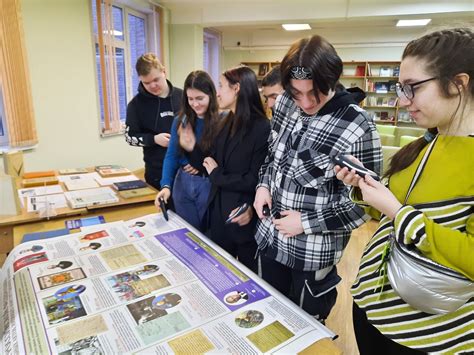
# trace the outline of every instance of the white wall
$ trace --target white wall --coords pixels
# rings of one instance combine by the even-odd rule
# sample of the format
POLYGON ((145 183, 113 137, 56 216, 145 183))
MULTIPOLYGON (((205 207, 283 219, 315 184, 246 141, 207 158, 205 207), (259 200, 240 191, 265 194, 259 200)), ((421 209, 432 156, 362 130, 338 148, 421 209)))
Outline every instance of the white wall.
POLYGON ((192 70, 203 69, 203 27, 198 25, 170 25, 170 62, 169 66, 171 70, 170 78, 174 86, 182 88, 185 79, 192 70))
POLYGON ((25 37, 31 81, 34 109, 39 141, 38 147, 24 154, 25 171, 80 167, 84 167, 107 163, 121 164, 131 169, 143 167, 141 149, 127 145, 121 135, 102 139, 99 134, 99 113, 95 74, 95 59, 93 48, 89 10, 89 0, 21 0, 25 37))

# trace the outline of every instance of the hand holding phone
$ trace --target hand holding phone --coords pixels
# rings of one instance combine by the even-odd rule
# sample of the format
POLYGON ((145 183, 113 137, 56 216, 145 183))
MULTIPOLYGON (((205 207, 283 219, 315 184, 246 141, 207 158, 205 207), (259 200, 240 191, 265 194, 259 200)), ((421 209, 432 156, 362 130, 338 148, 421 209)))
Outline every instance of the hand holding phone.
POLYGON ((160 196, 159 201, 160 209, 161 209, 163 216, 167 222, 169 219, 169 218, 166 207, 163 197, 162 199, 160 196))
POLYGON ((231 213, 225 222, 225 224, 227 224, 231 223, 232 219, 233 219, 243 214, 249 207, 250 206, 246 203, 245 203, 239 207, 234 213, 231 213))
POLYGON ((367 175, 371 176, 374 180, 379 181, 380 181, 380 177, 374 172, 354 162, 344 155, 338 155, 333 158, 334 165, 338 165, 342 168, 347 167, 350 171, 354 170, 357 175, 363 178, 367 175))
POLYGON ((262 209, 262 213, 265 217, 269 217, 270 215, 270 209, 268 205, 266 204, 265 204, 262 209))

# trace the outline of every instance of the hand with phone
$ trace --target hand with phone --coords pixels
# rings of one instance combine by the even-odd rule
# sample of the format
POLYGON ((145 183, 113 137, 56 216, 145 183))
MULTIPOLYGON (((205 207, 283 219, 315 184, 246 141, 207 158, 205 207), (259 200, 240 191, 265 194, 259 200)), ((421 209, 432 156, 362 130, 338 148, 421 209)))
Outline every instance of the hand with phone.
POLYGON ((272 201, 271 197, 270 192, 267 187, 261 186, 257 188, 254 201, 253 206, 260 220, 261 219, 268 218, 270 215, 270 210, 272 206, 272 201), (264 209, 265 207, 265 212, 264 214, 264 209))
POLYGON ((346 155, 338 155, 333 158, 334 164, 342 168, 346 168, 352 172, 352 171, 360 177, 363 178, 367 175, 371 176, 375 181, 380 181, 380 177, 374 172, 364 167, 363 164, 354 157, 346 155))
POLYGON ((244 203, 244 204, 232 210, 230 214, 225 223, 227 224, 234 223, 240 225, 238 226, 243 226, 248 224, 251 220, 253 216, 253 210, 248 203, 244 203))
POLYGON ((167 222, 169 219, 169 217, 167 211, 165 202, 163 198, 160 198, 158 199, 160 208, 162 212, 163 216, 167 222))

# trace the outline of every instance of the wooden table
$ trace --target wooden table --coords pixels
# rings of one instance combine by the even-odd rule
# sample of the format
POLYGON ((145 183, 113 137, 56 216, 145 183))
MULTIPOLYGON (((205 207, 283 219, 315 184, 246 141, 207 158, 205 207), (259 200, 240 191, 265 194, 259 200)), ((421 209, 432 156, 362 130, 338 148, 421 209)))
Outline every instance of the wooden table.
MULTIPOLYGON (((144 205, 153 207, 153 202, 156 196, 154 193, 150 195, 125 199, 118 195, 119 202, 103 205, 98 205, 85 208, 79 208, 73 209, 68 207, 56 209, 57 215, 46 219, 42 217, 36 212, 27 212, 26 207, 22 208, 21 213, 15 216, 0 217, 0 255, 9 253, 18 242, 14 241, 14 229, 18 226, 25 224, 32 224, 25 226, 26 233, 44 230, 48 230, 60 228, 64 228, 64 221, 73 216, 77 216, 86 215, 90 216, 99 215, 104 215, 109 211, 123 211, 128 210, 130 212, 137 206, 144 205), (44 228, 45 222, 59 220, 63 224, 59 227, 44 228)), ((16 179, 17 189, 23 188, 21 185, 21 179, 16 179)), ((115 219, 131 219, 130 215, 124 214, 124 217, 115 219)), ((64 185, 60 181, 63 191, 67 191, 64 185)), ((157 192, 152 186, 148 186, 157 192)), ((18 199, 17 193, 14 197, 18 199)))

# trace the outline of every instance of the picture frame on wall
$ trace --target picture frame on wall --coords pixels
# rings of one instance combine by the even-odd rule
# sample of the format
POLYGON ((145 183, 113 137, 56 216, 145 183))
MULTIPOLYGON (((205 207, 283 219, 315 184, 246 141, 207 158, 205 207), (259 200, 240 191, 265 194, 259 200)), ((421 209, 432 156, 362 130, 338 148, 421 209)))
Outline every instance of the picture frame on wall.
POLYGON ((261 63, 259 66, 258 75, 261 76, 265 76, 268 71, 268 64, 266 63, 261 63))

